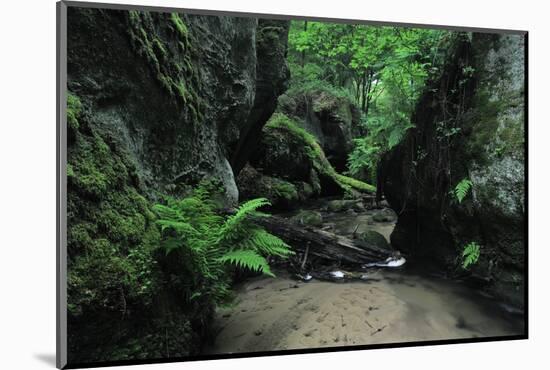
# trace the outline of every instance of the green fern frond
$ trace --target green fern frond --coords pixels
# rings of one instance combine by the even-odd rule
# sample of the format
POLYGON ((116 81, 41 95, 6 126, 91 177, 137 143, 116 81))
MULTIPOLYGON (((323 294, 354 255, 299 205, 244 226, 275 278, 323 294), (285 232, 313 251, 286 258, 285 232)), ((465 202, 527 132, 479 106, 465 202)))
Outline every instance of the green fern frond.
POLYGON ((254 224, 249 216, 262 217, 269 216, 258 211, 258 209, 270 203, 264 198, 256 199, 243 203, 234 215, 228 217, 218 214, 219 205, 210 197, 213 186, 200 184, 191 195, 183 199, 164 198, 165 205, 156 204, 153 208, 158 217, 157 224, 161 229, 163 238, 161 245, 167 255, 176 250, 182 253, 185 269, 191 271, 194 278, 185 286, 184 297, 188 300, 197 300, 212 299, 217 305, 231 297, 230 280, 227 267, 228 263, 255 271, 259 271, 274 277, 264 256, 272 255, 285 257, 293 253, 283 241, 254 224))
POLYGON ((228 239, 232 237, 237 233, 239 228, 247 217, 256 214, 256 210, 260 208, 272 204, 265 198, 257 198, 248 201, 242 204, 238 209, 236 213, 228 218, 220 230, 220 234, 219 236, 220 240, 228 239))
POLYGON ((173 251, 178 249, 182 247, 183 244, 181 240, 182 239, 170 237, 161 242, 161 246, 164 250, 166 255, 167 255, 173 251))
POLYGON ((474 264, 478 261, 480 254, 480 245, 475 242, 471 242, 467 244, 464 247, 462 254, 462 268, 465 269, 474 264))
POLYGON ((263 229, 258 228, 251 230, 250 237, 247 241, 251 244, 252 248, 256 249, 260 254, 266 255, 270 255, 282 257, 286 257, 295 254, 286 243, 282 240, 276 236, 269 233, 263 229))
POLYGON ((156 222, 161 228, 161 231, 165 231, 167 229, 171 229, 180 234, 189 235, 193 235, 197 234, 197 230, 190 224, 186 222, 169 220, 170 219, 161 219, 156 222))
POLYGON ((391 131, 388 138, 388 148, 391 149, 398 145, 403 139, 406 133, 409 129, 414 127, 414 125, 408 124, 406 125, 395 125, 393 129, 391 131))
POLYGON ((258 271, 270 276, 275 277, 275 276, 271 271, 267 262, 266 259, 254 251, 250 250, 234 250, 236 251, 229 252, 219 258, 219 261, 223 263, 230 263, 240 267, 249 269, 253 271, 258 271))
POLYGON ((391 131, 391 132, 388 138, 388 145, 389 149, 391 149, 400 143, 403 137, 405 132, 400 129, 396 128, 391 131))
POLYGON ((157 204, 152 207, 154 212, 155 212, 160 219, 182 220, 181 219, 181 215, 176 209, 169 206, 161 205, 162 204, 157 204))
POLYGON ((469 179, 465 178, 464 178, 457 184, 454 190, 454 194, 459 203, 461 203, 471 189, 473 184, 469 179))

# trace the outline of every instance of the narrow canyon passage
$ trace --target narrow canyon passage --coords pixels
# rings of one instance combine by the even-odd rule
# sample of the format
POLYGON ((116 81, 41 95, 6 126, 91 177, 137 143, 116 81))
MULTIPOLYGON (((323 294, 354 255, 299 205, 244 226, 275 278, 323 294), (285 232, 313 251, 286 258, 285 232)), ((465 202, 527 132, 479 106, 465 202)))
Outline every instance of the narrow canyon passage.
POLYGON ((524 334, 525 253, 524 152, 524 38, 520 35, 344 23, 298 19, 291 20, 149 11, 69 7, 67 13, 66 162, 67 336, 69 364, 185 357, 207 354, 524 334), (387 269, 379 266, 405 262, 400 268, 387 269))

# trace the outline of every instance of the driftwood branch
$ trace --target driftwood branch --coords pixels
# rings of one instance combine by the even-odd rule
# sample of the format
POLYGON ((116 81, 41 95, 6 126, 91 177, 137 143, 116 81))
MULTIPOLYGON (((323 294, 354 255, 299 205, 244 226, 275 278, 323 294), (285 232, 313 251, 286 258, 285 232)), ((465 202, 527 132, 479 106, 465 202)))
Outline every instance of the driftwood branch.
POLYGON ((305 266, 307 260, 309 249, 309 243, 306 247, 306 249, 304 255, 303 260, 301 264, 301 268, 302 270, 306 267, 305 266))
POLYGON ((254 221, 271 233, 281 238, 296 251, 305 252, 309 254, 326 260, 337 261, 348 264, 360 264, 383 260, 390 256, 391 251, 360 241, 351 239, 326 231, 313 227, 299 225, 278 216, 272 216, 270 217, 257 217, 254 221))

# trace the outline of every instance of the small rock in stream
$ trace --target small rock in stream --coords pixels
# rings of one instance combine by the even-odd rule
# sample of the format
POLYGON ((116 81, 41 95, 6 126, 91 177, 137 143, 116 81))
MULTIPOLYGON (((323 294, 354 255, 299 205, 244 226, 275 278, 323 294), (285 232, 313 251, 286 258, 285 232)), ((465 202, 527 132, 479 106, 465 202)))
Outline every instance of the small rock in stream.
POLYGON ((337 279, 343 279, 345 275, 342 271, 332 271, 331 273, 330 271, 330 276, 337 279))
POLYGON ((373 215, 373 220, 377 222, 395 222, 397 219, 397 215, 392 209, 388 208, 384 208, 373 215))
POLYGON ((291 218, 293 222, 303 225, 319 227, 322 226, 323 222, 322 214, 320 212, 308 210, 302 210, 295 216, 291 218))

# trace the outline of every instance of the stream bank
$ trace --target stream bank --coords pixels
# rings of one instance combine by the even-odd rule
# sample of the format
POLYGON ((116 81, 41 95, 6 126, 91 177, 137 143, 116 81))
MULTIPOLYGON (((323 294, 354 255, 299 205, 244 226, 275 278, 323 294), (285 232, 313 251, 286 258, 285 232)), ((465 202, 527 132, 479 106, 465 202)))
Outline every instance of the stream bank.
MULTIPOLYGON (((524 332, 523 317, 506 311, 504 305, 472 288, 460 283, 427 273, 423 267, 408 264, 398 269, 370 268, 366 270, 367 280, 345 282, 341 281, 331 282, 314 279, 309 282, 303 282, 285 269, 276 270, 276 278, 258 277, 252 278, 235 287, 236 299, 231 306, 217 309, 215 323, 216 339, 204 352, 208 354, 246 352, 406 342, 518 335, 524 332)), ((350 207, 334 212, 329 211, 334 200, 319 199, 304 206, 310 212, 319 212, 322 217, 321 228, 326 228, 339 235, 350 237, 355 233, 360 235, 368 231, 381 233, 388 241, 397 219, 389 217, 382 222, 377 215, 387 213, 387 209, 367 209, 352 202, 348 203, 350 207)), ((298 210, 284 214, 289 218, 300 214, 304 210, 298 210)))
POLYGON ((459 284, 441 279, 427 278, 406 271, 400 272, 378 270, 370 274, 372 278, 366 282, 334 283, 315 280, 308 283, 295 280, 284 271, 279 271, 275 279, 261 277, 252 279, 238 287, 236 303, 231 307, 218 310, 215 324, 218 334, 214 343, 205 350, 207 354, 246 352, 391 343, 517 335, 524 333, 522 317, 510 314, 499 308, 494 301, 459 284))

